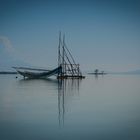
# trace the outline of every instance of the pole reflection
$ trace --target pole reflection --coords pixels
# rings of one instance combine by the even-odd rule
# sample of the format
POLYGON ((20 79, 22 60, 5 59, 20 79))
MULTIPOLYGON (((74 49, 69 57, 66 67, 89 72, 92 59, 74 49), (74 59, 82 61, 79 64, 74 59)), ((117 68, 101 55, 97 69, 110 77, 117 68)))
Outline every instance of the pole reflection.
POLYGON ((79 89, 81 81, 81 79, 65 79, 61 80, 58 80, 58 120, 60 128, 62 126, 64 126, 65 118, 65 114, 68 109, 67 110, 67 106, 68 100, 71 100, 71 96, 79 95, 79 89))

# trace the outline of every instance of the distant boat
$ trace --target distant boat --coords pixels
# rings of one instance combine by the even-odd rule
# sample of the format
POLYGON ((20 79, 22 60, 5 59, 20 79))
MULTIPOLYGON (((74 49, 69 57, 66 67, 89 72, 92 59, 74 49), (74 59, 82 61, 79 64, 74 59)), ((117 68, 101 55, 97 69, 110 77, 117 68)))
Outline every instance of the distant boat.
POLYGON ((96 73, 94 72, 92 73, 93 72, 87 74, 99 75, 104 75, 108 73, 101 73, 103 72, 96 73))
POLYGON ((63 36, 63 42, 61 39, 61 33, 59 34, 59 38, 58 55, 58 65, 55 69, 51 70, 41 69, 28 68, 22 67, 13 67, 17 72, 25 78, 27 77, 28 78, 45 78, 55 75, 53 76, 57 76, 58 79, 75 78, 82 79, 80 78, 85 78, 85 76, 83 76, 80 70, 79 65, 80 64, 76 64, 75 61, 72 56, 70 52, 66 46, 65 41, 65 36, 63 36))
POLYGON ((108 74, 103 71, 99 72, 98 68, 97 70, 96 68, 95 71, 87 74, 99 75, 103 75, 108 74))

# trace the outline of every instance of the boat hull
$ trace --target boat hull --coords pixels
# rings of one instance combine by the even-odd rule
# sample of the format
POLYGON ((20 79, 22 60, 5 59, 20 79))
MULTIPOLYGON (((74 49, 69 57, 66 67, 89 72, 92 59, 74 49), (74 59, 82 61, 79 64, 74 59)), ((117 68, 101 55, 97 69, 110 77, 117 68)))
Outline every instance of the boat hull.
POLYGON ((48 77, 61 73, 62 69, 61 65, 60 67, 58 67, 54 69, 47 72, 36 72, 24 71, 16 69, 18 73, 24 77, 25 79, 25 77, 30 78, 41 78, 48 77))

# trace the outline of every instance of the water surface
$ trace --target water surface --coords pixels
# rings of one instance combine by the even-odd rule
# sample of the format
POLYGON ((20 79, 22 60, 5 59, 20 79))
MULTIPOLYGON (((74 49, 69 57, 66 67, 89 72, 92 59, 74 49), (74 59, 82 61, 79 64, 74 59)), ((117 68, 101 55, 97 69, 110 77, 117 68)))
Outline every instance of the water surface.
POLYGON ((35 80, 24 80, 20 77, 16 79, 14 75, 0 75, 0 140, 69 140, 113 140, 139 140, 140 138, 140 75, 108 75, 95 77, 94 75, 87 75, 86 79, 80 80, 66 80, 62 82, 58 82, 57 80, 53 79, 43 80, 45 79, 35 80))

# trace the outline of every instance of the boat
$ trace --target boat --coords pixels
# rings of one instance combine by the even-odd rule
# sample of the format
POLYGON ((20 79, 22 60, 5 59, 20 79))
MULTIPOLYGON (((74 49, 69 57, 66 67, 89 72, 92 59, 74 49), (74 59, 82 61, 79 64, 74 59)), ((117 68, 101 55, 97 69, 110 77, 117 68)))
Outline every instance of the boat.
POLYGON ((99 72, 99 70, 97 69, 95 69, 94 72, 91 72, 87 74, 99 75, 103 75, 107 74, 107 73, 103 71, 99 72))
POLYGON ((106 75, 108 73, 101 73, 103 72, 96 73, 94 72, 92 73, 93 72, 87 74, 99 75, 106 75))
POLYGON ((13 67, 17 72, 25 78, 36 78, 34 79, 43 78, 47 78, 51 76, 56 76, 58 80, 59 79, 63 79, 72 78, 81 79, 86 77, 84 76, 83 76, 79 66, 79 64, 76 64, 74 59, 72 55, 68 49, 65 42, 65 35, 63 36, 63 40, 62 42, 61 36, 61 32, 59 33, 59 37, 58 54, 58 66, 55 68, 51 70, 42 69, 38 69, 23 67, 13 67))
POLYGON ((61 65, 60 67, 58 67, 52 70, 48 70, 41 72, 40 73, 40 69, 38 72, 35 72, 32 68, 32 72, 30 69, 29 67, 29 69, 25 68, 13 67, 14 68, 18 71, 17 72, 25 78, 27 77, 28 78, 33 78, 31 79, 36 78, 34 79, 41 78, 46 78, 56 74, 61 73, 62 69, 61 65))

